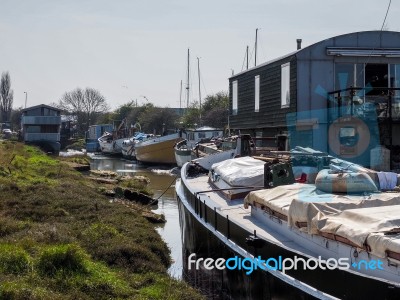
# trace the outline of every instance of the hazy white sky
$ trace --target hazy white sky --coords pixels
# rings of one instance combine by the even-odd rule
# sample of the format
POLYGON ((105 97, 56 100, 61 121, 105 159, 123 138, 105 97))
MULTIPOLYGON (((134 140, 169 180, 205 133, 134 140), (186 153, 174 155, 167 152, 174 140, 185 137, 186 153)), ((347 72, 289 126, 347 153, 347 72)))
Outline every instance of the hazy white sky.
MULTIPOLYGON (((28 106, 57 102, 64 93, 79 87, 91 87, 99 90, 113 108, 133 100, 143 103, 146 97, 157 106, 180 107, 180 80, 186 85, 187 49, 191 51, 191 101, 198 99, 197 57, 200 57, 202 96, 228 90, 228 79, 233 69, 236 73, 242 70, 246 47, 250 45, 250 52, 254 50, 255 29, 260 28, 258 36, 258 60, 259 64, 296 50, 296 38, 302 38, 304 47, 330 37, 351 32, 381 29, 389 0, 340 0, 332 1, 310 0, 204 0, 200 1, 182 0, 0 0, 0 72, 9 71, 14 92, 14 107, 24 106, 26 90, 28 97, 28 106)), ((394 31, 400 31, 400 1, 392 1, 385 28, 394 31)), ((182 103, 187 105, 183 88, 182 103)))

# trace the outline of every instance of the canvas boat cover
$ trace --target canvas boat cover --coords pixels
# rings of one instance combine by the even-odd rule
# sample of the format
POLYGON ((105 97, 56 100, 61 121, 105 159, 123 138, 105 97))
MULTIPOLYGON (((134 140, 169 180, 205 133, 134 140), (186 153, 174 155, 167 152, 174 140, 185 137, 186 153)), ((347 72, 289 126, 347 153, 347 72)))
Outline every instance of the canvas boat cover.
POLYGON ((394 205, 392 206, 373 207, 357 209, 349 209, 335 215, 314 218, 313 222, 316 227, 322 232, 335 234, 346 238, 357 245, 361 248, 367 243, 371 249, 371 253, 381 257, 386 257, 386 249, 400 254, 400 205, 394 205))
POLYGON ((250 192, 246 197, 244 201, 245 208, 256 203, 261 206, 267 207, 286 216, 288 220, 288 226, 296 226, 296 222, 308 223, 305 229, 310 234, 317 234, 321 232, 336 234, 346 238, 356 244, 362 247, 366 241, 371 248, 373 253, 381 257, 385 257, 385 250, 400 252, 400 235, 394 236, 387 236, 382 232, 400 229, 400 193, 371 193, 363 195, 353 195, 325 193, 319 190, 312 184, 293 184, 250 192))
POLYGON ((240 158, 230 159, 212 165, 212 169, 214 173, 219 175, 222 180, 223 180, 231 186, 235 187, 246 186, 264 186, 264 166, 265 162, 251 157, 238 157, 240 158))

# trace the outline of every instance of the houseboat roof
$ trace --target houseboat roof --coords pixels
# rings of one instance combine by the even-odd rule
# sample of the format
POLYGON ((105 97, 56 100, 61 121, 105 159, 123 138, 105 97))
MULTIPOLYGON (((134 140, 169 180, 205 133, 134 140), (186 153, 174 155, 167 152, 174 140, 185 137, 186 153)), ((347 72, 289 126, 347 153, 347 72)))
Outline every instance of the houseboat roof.
POLYGON ((40 104, 38 105, 29 107, 22 109, 22 112, 31 110, 42 107, 50 109, 57 111, 60 111, 61 113, 61 109, 51 106, 44 104, 40 104))
POLYGON ((325 44, 327 48, 326 55, 347 56, 375 56, 398 57, 400 56, 400 48, 391 48, 395 45, 399 45, 400 32, 392 31, 370 30, 372 31, 365 31, 349 33, 344 34, 328 38, 287 54, 263 63, 233 75, 228 79, 232 79, 247 72, 252 71, 265 66, 298 54, 304 52, 308 51, 312 48, 325 44), (348 44, 348 40, 355 40, 358 47, 342 47, 341 44, 348 44), (397 35, 397 40, 393 39, 393 35, 397 35), (375 45, 371 48, 371 44, 377 44, 376 48, 375 45), (376 41, 372 39, 378 35, 376 41))

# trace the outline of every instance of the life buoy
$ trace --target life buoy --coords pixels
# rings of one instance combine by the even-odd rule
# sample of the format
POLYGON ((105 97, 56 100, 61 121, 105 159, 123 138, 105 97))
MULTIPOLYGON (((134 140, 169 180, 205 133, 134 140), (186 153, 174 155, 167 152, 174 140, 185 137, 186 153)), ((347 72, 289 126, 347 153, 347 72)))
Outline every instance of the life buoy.
POLYGON ((373 192, 377 192, 378 188, 372 179, 367 173, 355 172, 333 173, 328 169, 322 169, 318 174, 315 181, 315 186, 320 190, 324 192, 332 193, 356 193, 373 192))
POLYGON ((329 127, 328 132, 328 140, 329 146, 335 156, 339 156, 347 158, 353 158, 357 157, 361 155, 367 150, 370 143, 371 135, 368 125, 364 121, 359 118, 352 116, 347 116, 336 119, 329 127), (341 141, 340 135, 340 131, 346 128, 354 131, 355 142, 347 145, 341 141))

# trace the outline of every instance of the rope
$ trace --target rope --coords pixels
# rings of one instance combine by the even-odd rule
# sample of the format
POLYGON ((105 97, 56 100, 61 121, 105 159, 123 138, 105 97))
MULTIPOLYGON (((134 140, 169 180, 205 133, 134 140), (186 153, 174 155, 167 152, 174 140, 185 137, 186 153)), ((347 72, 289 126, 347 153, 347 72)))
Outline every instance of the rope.
POLYGON ((388 5, 386 13, 384 19, 381 29, 382 32, 384 27, 386 20, 386 19, 388 15, 389 10, 391 5, 391 0, 390 0, 388 5))
MULTIPOLYGON (((380 34, 380 39, 381 37, 382 32, 384 28, 384 27, 388 14, 391 4, 391 0, 389 0, 389 1, 386 13, 381 27, 380 34)), ((371 51, 370 55, 368 57, 367 61, 364 65, 364 67, 360 71, 357 77, 359 77, 363 72, 365 78, 365 69, 370 60, 372 53, 375 49, 374 47, 371 51)))
POLYGON ((137 210, 139 212, 148 207, 152 205, 162 197, 168 190, 176 180, 179 177, 175 176, 173 180, 160 196, 149 203, 150 204, 145 205, 141 208, 137 210))

